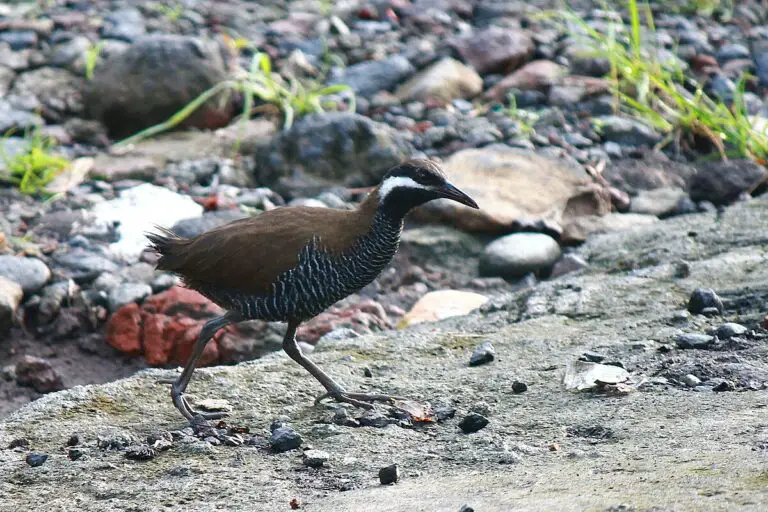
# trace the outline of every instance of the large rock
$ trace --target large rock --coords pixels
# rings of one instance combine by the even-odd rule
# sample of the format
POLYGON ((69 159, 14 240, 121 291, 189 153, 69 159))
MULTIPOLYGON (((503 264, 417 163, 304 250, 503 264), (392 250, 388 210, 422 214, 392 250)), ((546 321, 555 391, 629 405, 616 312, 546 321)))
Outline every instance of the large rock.
POLYGON ((318 190, 329 184, 343 184, 357 186, 377 185, 386 170, 413 155, 413 149, 408 141, 391 127, 354 113, 334 112, 330 113, 310 115, 296 122, 289 130, 278 134, 270 140, 262 142, 256 149, 254 175, 259 186, 278 186, 285 189, 286 194, 291 195, 293 185, 306 181, 317 184, 318 190))
POLYGON ((488 297, 477 293, 458 290, 441 290, 424 294, 399 321, 397 327, 401 329, 424 322, 433 322, 452 317, 466 315, 488 302, 488 297))
POLYGON ((498 27, 490 27, 490 28, 477 32, 456 41, 452 45, 462 58, 480 74, 495 73, 509 73, 531 58, 534 52, 535 46, 529 34, 524 31, 498 27))
MULTIPOLYGON (((444 199, 428 203, 415 211, 413 216, 425 220, 445 222, 463 230, 483 232, 506 232, 524 227, 547 229, 558 232, 564 221, 563 216, 571 199, 582 194, 591 180, 582 167, 571 161, 548 156, 538 152, 516 149, 501 145, 493 145, 478 149, 462 150, 452 155, 444 164, 449 180, 476 200, 480 208, 475 210, 444 199)), ((593 210, 581 208, 579 215, 602 212, 601 200, 598 196, 593 210)))
POLYGON ((350 86, 356 94, 363 97, 372 96, 381 91, 389 91, 413 74, 416 70, 407 58, 399 54, 385 59, 365 61, 344 68, 340 75, 329 80, 329 84, 342 84, 350 86))
MULTIPOLYGON (((216 42, 183 36, 167 35, 154 35, 141 38, 125 51, 111 56, 102 64, 97 66, 95 74, 88 84, 85 98, 90 116, 103 122, 112 138, 122 138, 133 134, 143 129, 166 120, 206 90, 228 78, 228 56, 224 47, 216 42)), ((214 129, 225 125, 233 118, 235 102, 232 94, 222 93, 199 108, 181 126, 214 129)))
POLYGON ((483 83, 481 77, 472 69, 458 61, 450 58, 444 58, 426 69, 418 73, 397 89, 395 94, 402 102, 414 101, 418 100, 423 101, 430 99, 447 102, 460 98, 472 98, 481 92, 483 83))
MULTIPOLYGON (((388 392, 433 406, 439 421, 426 422, 412 401, 401 405, 417 414, 414 427, 399 421, 384 428, 354 428, 328 423, 336 404, 314 407, 313 400, 324 389, 283 352, 239 365, 197 369, 189 389, 189 399, 224 398, 232 408, 226 427, 242 432, 246 442, 208 442, 183 432, 174 434, 171 449, 146 462, 126 461, 124 443, 98 443, 98 439, 142 439, 161 430, 176 430, 188 425, 170 403, 167 385, 156 386, 157 379, 177 377, 178 372, 154 369, 103 385, 82 386, 40 398, 0 421, 0 491, 5 509, 29 510, 31 496, 53 511, 135 509, 137 503, 182 503, 188 509, 262 510, 288 510, 292 499, 302 510, 350 512, 365 508, 378 511, 431 510, 458 511, 463 504, 481 511, 667 509, 672 502, 691 510, 760 510, 765 496, 765 402, 768 362, 762 328, 768 273, 764 260, 765 235, 754 228, 768 224, 768 201, 758 199, 727 208, 723 215, 697 214, 677 217, 635 230, 595 236, 580 251, 590 262, 590 269, 514 294, 503 308, 481 306, 481 312, 316 346, 311 358, 349 391, 388 392), (728 321, 738 318, 756 334, 718 345, 716 350, 679 351, 673 346, 680 330, 701 332, 722 323, 721 319, 680 318, 692 290, 709 286, 722 294, 728 321), (321 471, 303 471, 300 452, 272 453, 263 449, 275 417, 301 435, 304 445, 331 454, 331 463, 321 471), (595 365, 576 362, 588 350, 622 365, 626 372, 587 391, 568 390, 565 385, 594 376, 595 365), (497 352, 493 364, 471 367, 467 363, 473 348, 488 340, 497 352), (44 466, 30 469, 25 461, 29 451, 5 448, 22 436, 34 452, 51 454, 44 466), (463 434, 458 425, 469 413, 480 413, 490 421, 484 429, 472 434, 463 434), (380 485, 377 473, 394 459, 402 471, 397 487, 380 485), (72 461, 61 451, 74 433, 90 458, 72 461), (678 259, 689 262, 690 276, 676 279, 669 274, 678 259), (690 373, 702 381, 695 391, 681 381, 690 373), (699 233, 695 241, 681 243, 689 231, 699 233), (528 392, 513 393, 524 382, 528 392), (739 392, 708 392, 716 388, 739 392)), ((362 411, 351 409, 339 419, 353 424, 362 411)))
POLYGON ((715 160, 697 165, 697 172, 689 184, 689 191, 692 201, 709 201, 717 205, 723 205, 731 203, 744 193, 750 193, 756 188, 768 180, 768 171, 764 166, 750 160, 733 160, 725 161, 715 160))

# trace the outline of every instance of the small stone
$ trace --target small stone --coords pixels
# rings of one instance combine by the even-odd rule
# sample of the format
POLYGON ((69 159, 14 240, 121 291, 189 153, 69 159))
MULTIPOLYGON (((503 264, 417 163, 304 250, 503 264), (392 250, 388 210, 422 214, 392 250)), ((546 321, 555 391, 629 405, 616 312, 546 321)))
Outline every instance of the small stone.
POLYGON ((47 393, 60 390, 64 388, 61 376, 52 366, 48 360, 32 356, 26 355, 17 362, 15 370, 17 383, 22 386, 28 386, 33 388, 40 393, 47 393))
POLYGON ((495 359, 496 353, 495 349, 490 341, 485 341, 475 349, 470 357, 469 366, 479 366, 491 362, 495 359))
POLYGON ((688 375, 683 376, 681 380, 683 384, 687 386, 692 387, 698 386, 703 381, 694 375, 690 374, 686 374, 688 375))
POLYGON ((729 322, 719 326, 716 331, 716 336, 720 339, 724 340, 729 339, 735 336, 739 336, 745 334, 748 330, 745 326, 735 323, 729 322))
POLYGON ((706 308, 715 308, 718 313, 722 313, 724 309, 722 301, 713 289, 709 288, 698 288, 693 291, 690 297, 688 304, 688 310, 693 314, 702 314, 706 308))
POLYGON ((361 426, 377 428, 383 428, 397 421, 380 412, 375 410, 367 410, 358 419, 361 426))
POLYGON ((522 393, 526 391, 527 391, 528 387, 526 383, 518 381, 514 381, 512 385, 512 389, 514 393, 522 393))
POLYGON ((714 341, 714 337, 706 334, 690 333, 681 333, 676 339, 677 346, 682 349, 704 349, 710 346, 714 341))
POLYGON ((418 73, 398 88, 395 94, 402 102, 417 101, 424 101, 430 99, 437 99, 445 102, 449 102, 457 98, 471 98, 482 91, 482 78, 473 69, 454 59, 444 58, 426 69, 418 73))
POLYGON ((361 422, 349 416, 346 409, 340 407, 335 410, 334 415, 332 420, 335 424, 343 426, 354 427, 359 427, 361 422))
POLYGON ((25 438, 16 438, 11 441, 8 446, 8 449, 12 449, 21 447, 22 448, 28 449, 29 447, 29 441, 25 438))
POLYGON ((372 370, 368 367, 366 365, 363 372, 365 377, 370 378, 374 377, 373 376, 372 370))
POLYGON ((475 512, 475 509, 469 505, 467 504, 463 504, 459 510, 459 512, 475 512))
POLYGON ((586 361, 596 363, 600 363, 606 359, 606 356, 595 352, 589 351, 585 351, 582 355, 580 359, 586 361))
POLYGON ((721 313, 720 312, 717 307, 707 307, 703 309, 702 308, 701 313, 702 315, 708 317, 713 317, 717 316, 721 313))
POLYGON ((114 312, 128 304, 141 302, 152 294, 152 290, 151 286, 143 283, 127 283, 118 286, 110 291, 108 297, 109 311, 114 312))
POLYGON ((470 413, 464 417, 459 424, 459 428, 466 434, 477 432, 483 428, 488 425, 489 421, 486 417, 480 414, 476 413, 470 413))
POLYGON ((75 461, 80 459, 88 452, 84 449, 80 448, 70 448, 67 453, 68 458, 72 461, 75 461))
POLYGON ((616 116, 601 116, 596 118, 599 129, 606 140, 614 142, 626 146, 653 146, 661 140, 661 136, 652 128, 639 120, 616 116))
POLYGON ((711 389, 715 392, 722 392, 735 391, 736 387, 732 382, 727 380, 723 380, 718 384, 711 389))
POLYGON ((303 441, 302 437, 293 428, 286 426, 282 426, 274 429, 270 438, 270 445, 273 451, 280 453, 298 448, 300 447, 303 441))
POLYGON ((565 254, 555 263, 550 274, 550 278, 553 279, 560 276, 576 272, 589 266, 589 264, 581 257, 575 254, 565 254))
POLYGON ((36 258, 31 258, 9 255, 0 255, 0 276, 4 277, 19 284, 22 288, 24 293, 28 295, 36 292, 42 288, 51 276, 51 272, 47 265, 42 261, 36 258))
POLYGON ((350 86, 357 96, 370 97, 381 91, 391 90, 395 86, 413 74, 417 70, 403 55, 396 55, 386 59, 376 60, 367 60, 347 67, 339 74, 330 80, 328 84, 344 84, 350 86))
POLYGON ((40 466, 46 462, 49 455, 32 452, 27 455, 26 460, 27 464, 32 467, 36 467, 40 466))
POLYGON ((324 451, 318 450, 308 450, 304 452, 304 456, 303 461, 306 466, 316 468, 322 467, 329 459, 330 457, 328 453, 324 451))
POLYGON ((380 469, 378 474, 381 485, 386 485, 395 483, 399 480, 400 476, 399 468, 397 464, 393 464, 391 465, 380 469))
POLYGON ((11 329, 14 323, 15 318, 23 297, 23 290, 21 285, 0 275, 0 337, 5 336, 11 329))
POLYGON ((434 413, 436 418, 438 422, 443 422, 454 417, 457 410, 453 407, 447 406, 439 407, 434 409, 434 413))
POLYGON ((79 436, 76 434, 72 434, 69 438, 66 444, 66 446, 76 446, 79 442, 79 436))
POLYGON ((548 235, 540 233, 516 233, 499 238, 486 247, 479 261, 479 268, 481 276, 497 276, 509 279, 520 278, 531 272, 538 273, 549 271, 562 254, 558 242, 548 235))
POLYGON ((131 446, 127 448, 125 453, 125 457, 131 460, 144 461, 154 459, 156 455, 156 451, 146 444, 140 444, 142 445, 131 446))

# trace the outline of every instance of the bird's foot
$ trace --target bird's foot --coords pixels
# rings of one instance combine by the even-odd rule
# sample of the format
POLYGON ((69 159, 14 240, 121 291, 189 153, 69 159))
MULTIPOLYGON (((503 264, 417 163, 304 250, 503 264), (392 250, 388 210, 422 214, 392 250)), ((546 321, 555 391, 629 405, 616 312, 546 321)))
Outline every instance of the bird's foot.
POLYGON ((387 402, 391 404, 396 400, 404 400, 404 398, 383 394, 371 394, 355 392, 347 392, 342 388, 329 391, 316 398, 315 403, 316 405, 326 398, 331 398, 339 402, 348 403, 357 407, 368 409, 373 409, 373 402, 387 402))
POLYGON ((174 404, 184 417, 191 422, 192 422, 196 415, 206 420, 215 420, 224 418, 228 416, 228 412, 203 412, 195 411, 189 404, 183 393, 175 381, 171 385, 171 396, 174 404))

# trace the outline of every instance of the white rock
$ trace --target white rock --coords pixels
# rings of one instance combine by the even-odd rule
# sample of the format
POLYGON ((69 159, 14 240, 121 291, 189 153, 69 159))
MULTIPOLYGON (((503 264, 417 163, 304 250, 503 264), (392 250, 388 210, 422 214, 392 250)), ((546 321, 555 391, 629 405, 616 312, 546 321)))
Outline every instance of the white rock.
POLYGON ((477 293, 455 290, 442 290, 428 293, 421 297, 398 323, 398 328, 402 328, 422 322, 436 321, 455 316, 465 315, 484 304, 489 299, 485 296, 477 293))
POLYGON ((202 215, 204 208, 189 197, 181 195, 164 188, 147 183, 123 191, 118 198, 98 204, 92 209, 98 225, 110 225, 119 221, 118 232, 121 240, 110 245, 109 249, 113 256, 129 263, 136 262, 148 243, 144 232, 153 231, 154 225, 170 227, 178 221, 202 215))

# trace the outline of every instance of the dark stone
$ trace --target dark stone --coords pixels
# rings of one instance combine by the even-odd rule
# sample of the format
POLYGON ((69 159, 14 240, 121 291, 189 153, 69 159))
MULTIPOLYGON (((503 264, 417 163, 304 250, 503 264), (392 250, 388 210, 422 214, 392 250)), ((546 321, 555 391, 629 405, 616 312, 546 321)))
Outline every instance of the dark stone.
POLYGON ((749 160, 732 160, 726 161, 715 160, 704 162, 698 165, 698 172, 692 178, 689 189, 690 198, 695 202, 704 201, 709 201, 716 205, 727 205, 738 199, 742 193, 750 193, 761 184, 768 180, 768 170, 760 164, 749 160))
POLYGON ((38 37, 36 32, 30 30, 28 31, 16 31, 0 32, 0 43, 7 43, 13 51, 17 51, 36 46, 38 41, 38 37))
POLYGON ((377 428, 382 428, 395 422, 395 420, 376 410, 366 410, 358 419, 361 426, 377 428))
POLYGON ((69 438, 66 444, 66 446, 75 446, 80 443, 79 442, 79 436, 76 434, 72 434, 69 438))
POLYGON ((494 348, 490 341, 485 341, 475 349, 470 357, 469 366, 479 366, 491 362, 495 359, 496 353, 494 348))
POLYGON ((727 380, 724 380, 712 388, 712 391, 717 392, 722 392, 735 391, 736 387, 733 383, 727 380))
POLYGON ((303 441, 302 437, 294 430, 290 427, 282 426, 274 430, 270 438, 270 446, 274 452, 279 453, 295 449, 300 447, 303 441))
POLYGON ((364 61, 347 67, 337 76, 330 77, 329 84, 345 84, 352 88, 356 95, 364 97, 370 97, 381 91, 389 91, 415 73, 416 69, 404 56, 396 55, 385 59, 364 61))
POLYGON ((435 408, 434 413, 436 418, 438 422, 443 422, 454 417, 457 410, 453 407, 447 406, 439 407, 435 408))
POLYGON ((714 341, 714 337, 706 334, 688 333, 683 333, 676 338, 676 342, 679 348, 684 349, 707 349, 714 341))
POLYGON ((364 376, 368 378, 372 378, 373 376, 373 374, 370 368, 366 366, 364 369, 364 376))
POLYGON ((32 467, 36 467, 40 466, 46 462, 49 455, 32 452, 27 455, 26 460, 27 464, 32 467))
POLYGON ((528 387, 526 383, 518 381, 514 381, 512 385, 512 389, 514 393, 522 393, 526 391, 527 391, 528 387))
POLYGON ((470 413, 463 418, 459 424, 459 428, 466 434, 477 432, 489 424, 489 420, 481 414, 475 413, 470 413))
POLYGON ((723 302, 713 289, 709 288, 696 288, 691 295, 687 307, 689 312, 693 314, 701 314, 707 308, 715 308, 720 315, 724 310, 723 302))
POLYGON ((598 363, 602 362, 606 357, 604 355, 590 351, 585 351, 580 358, 580 360, 591 362, 598 363))
POLYGON ((0 135, 4 134, 12 130, 17 134, 23 134, 25 131, 44 124, 44 120, 39 115, 15 108, 5 100, 0 100, 0 135))
POLYGON ((40 393, 47 393, 64 389, 62 379, 58 372, 51 366, 50 362, 44 359, 32 356, 26 355, 16 365, 16 380, 19 385, 31 387, 40 393))
POLYGON ((720 339, 724 340, 727 339, 745 334, 748 330, 747 328, 739 324, 730 322, 721 325, 717 328, 716 332, 716 336, 720 339))
POLYGON ((378 474, 381 485, 386 485, 396 483, 399 479, 400 476, 398 464, 394 464, 380 469, 378 474))
POLYGON ((13 440, 9 443, 8 448, 10 449, 19 448, 17 447, 29 448, 29 441, 25 438, 18 438, 13 440))
POLYGON ((156 451, 149 446, 145 444, 140 444, 142 445, 131 446, 127 448, 125 453, 125 457, 132 460, 143 461, 154 459, 156 455, 156 451))
POLYGON ((81 448, 70 448, 67 455, 70 460, 75 461, 80 459, 86 454, 86 450, 85 450, 81 448))
POLYGON ((132 42, 137 38, 145 34, 146 29, 143 17, 141 13, 137 8, 127 7, 109 13, 105 17, 101 32, 103 38, 122 40, 128 42, 132 42))
POLYGON ((625 146, 653 146, 661 141, 661 135, 648 125, 638 120, 634 119, 610 115, 598 117, 600 130, 605 140, 616 142, 625 146))
MULTIPOLYGON (((216 43, 190 37, 171 35, 146 36, 125 51, 111 56, 98 66, 92 79, 88 83, 85 96, 89 116, 100 121, 107 127, 110 137, 122 138, 166 120, 202 93, 227 78, 227 59, 224 48, 216 43)), ((181 124, 180 128, 195 127, 205 129, 214 129, 226 125, 234 114, 234 95, 227 101, 221 101, 224 96, 217 96, 199 108, 181 124)))

